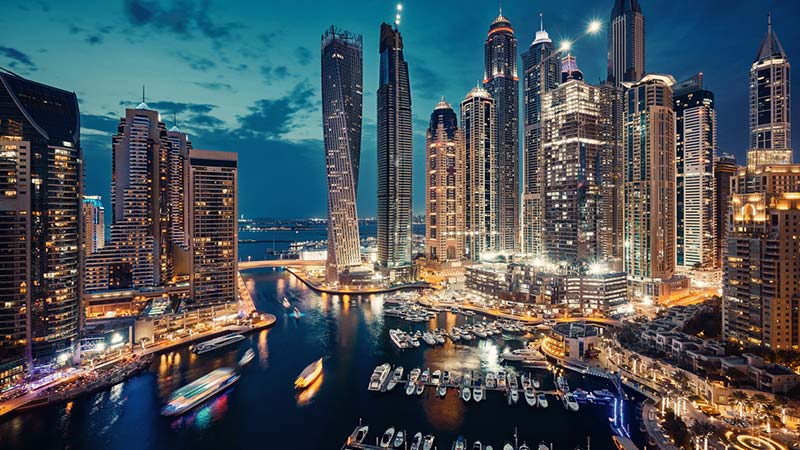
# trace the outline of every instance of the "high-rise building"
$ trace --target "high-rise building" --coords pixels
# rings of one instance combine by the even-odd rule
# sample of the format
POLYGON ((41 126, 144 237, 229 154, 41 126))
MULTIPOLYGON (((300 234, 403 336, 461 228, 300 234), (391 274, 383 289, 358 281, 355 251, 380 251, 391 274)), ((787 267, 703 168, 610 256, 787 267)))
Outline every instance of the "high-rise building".
POLYGON ((84 195, 82 204, 83 232, 83 244, 84 258, 104 247, 105 243, 104 207, 100 196, 90 196, 84 195))
POLYGON ((601 162, 603 152, 608 144, 605 140, 607 123, 602 116, 601 102, 603 98, 600 89, 581 81, 582 75, 573 56, 568 56, 563 61, 563 83, 556 88, 545 93, 541 98, 542 146, 542 193, 544 200, 544 221, 543 231, 544 254, 552 261, 565 262, 571 265, 596 262, 601 256, 598 241, 601 204, 601 162))
POLYGON ((497 171, 495 170, 497 162, 496 143, 496 121, 494 101, 486 89, 476 86, 466 96, 461 104, 462 154, 465 161, 465 252, 468 260, 478 261, 483 253, 498 251, 497 239, 499 234, 497 228, 497 171))
POLYGON ((645 18, 638 0, 615 0, 611 15, 608 39, 608 63, 607 80, 617 85, 626 82, 631 83, 639 81, 645 75, 645 18))
POLYGON ((0 299, 0 387, 20 377, 32 367, 66 362, 74 352, 80 325, 80 291, 79 274, 81 255, 80 236, 82 161, 79 106, 76 94, 32 81, 10 73, 0 72, 0 184, 4 193, 0 205, 0 299))
POLYGON ((188 274, 188 269, 185 265, 186 259, 182 255, 188 251, 189 244, 186 232, 186 197, 184 173, 184 162, 192 146, 187 134, 180 131, 176 123, 167 132, 165 144, 168 148, 167 154, 168 162, 168 180, 167 189, 169 205, 169 229, 169 239, 173 252, 180 254, 182 256, 174 258, 175 270, 176 275, 188 274))
POLYGON ((723 255, 726 244, 731 190, 731 178, 736 175, 738 168, 735 157, 729 154, 722 154, 715 159, 714 167, 716 207, 716 215, 715 224, 717 239, 717 267, 722 267, 723 255))
POLYGON ((237 219, 238 203, 238 160, 237 153, 190 149, 185 160, 185 177, 187 197, 185 208, 187 218, 186 229, 189 238, 190 264, 190 294, 188 302, 191 305, 207 305, 237 301, 238 223, 237 219))
POLYGON ((494 100, 496 113, 497 189, 497 214, 498 250, 502 252, 514 252, 518 250, 519 230, 519 196, 518 161, 519 147, 518 112, 519 95, 517 69, 517 42, 511 22, 500 13, 491 24, 485 44, 485 72, 483 84, 494 100))
POLYGON ((436 106, 431 116, 429 127, 426 133, 426 247, 428 260, 439 262, 450 262, 462 260, 464 256, 465 218, 464 212, 465 202, 465 161, 461 144, 461 133, 458 127, 456 114, 450 105, 442 99, 436 106))
POLYGON ((793 160, 791 141, 791 108, 790 63, 772 27, 770 18, 768 22, 768 28, 759 48, 755 60, 750 69, 750 140, 747 160, 748 167, 752 172, 757 165, 791 164, 793 160))
POLYGON ((601 208, 600 215, 600 229, 598 239, 598 245, 603 259, 614 271, 622 271, 623 249, 623 232, 624 208, 618 206, 624 204, 623 149, 624 92, 622 87, 607 81, 599 85, 601 96, 601 116, 604 122, 605 133, 603 140, 606 144, 601 156, 600 168, 601 180, 601 195, 604 205, 613 205, 601 208))
POLYGON ((716 214, 716 185, 714 175, 714 166, 717 146, 716 139, 716 115, 713 92, 703 89, 701 73, 674 86, 673 105, 676 118, 676 265, 688 268, 711 269, 717 267, 717 232, 715 224, 716 214))
POLYGON ((380 63, 379 86, 377 94, 377 177, 378 183, 377 198, 378 221, 377 225, 378 263, 385 268, 397 268, 411 265, 412 162, 413 157, 411 99, 407 64, 404 58, 402 37, 398 29, 383 22, 380 33, 380 63))
POLYGON ((540 14, 540 28, 527 52, 522 54, 524 77, 523 83, 524 95, 523 189, 521 248, 524 253, 538 255, 543 254, 544 200, 542 192, 543 169, 541 145, 542 127, 541 121, 542 95, 558 86, 561 79, 560 57, 542 23, 540 14))
POLYGON ((648 74, 626 92, 627 105, 624 129, 624 178, 625 182, 624 223, 624 269, 628 274, 632 297, 649 302, 657 302, 660 298, 669 295, 671 284, 667 281, 673 278, 675 267, 675 117, 672 102, 672 86, 676 81, 669 75, 648 74))
POLYGON ((324 136, 328 187, 328 244, 326 278, 328 282, 338 281, 340 273, 361 263, 357 208, 356 204, 361 142, 363 82, 362 65, 363 54, 362 37, 332 27, 322 35, 321 59, 323 132, 324 136))

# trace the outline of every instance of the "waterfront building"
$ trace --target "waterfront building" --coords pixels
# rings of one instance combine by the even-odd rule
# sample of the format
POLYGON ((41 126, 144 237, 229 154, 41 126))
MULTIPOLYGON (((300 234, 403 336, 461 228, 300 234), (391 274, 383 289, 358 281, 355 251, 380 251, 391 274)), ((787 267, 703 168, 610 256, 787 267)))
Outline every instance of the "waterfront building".
POLYGON ((675 115, 672 103, 672 86, 676 81, 669 75, 649 74, 627 91, 624 133, 625 211, 624 232, 624 269, 629 275, 630 294, 634 298, 650 303, 656 303, 679 286, 672 280, 675 270, 675 115))
POLYGON ((608 39, 608 63, 607 80, 617 85, 637 82, 645 75, 645 18, 638 0, 615 0, 611 15, 608 39))
POLYGON ((752 170, 759 165, 791 164, 793 160, 791 141, 791 108, 790 63, 772 27, 770 17, 767 31, 762 41, 750 70, 750 139, 747 160, 748 168, 752 170))
POLYGON ((83 240, 82 238, 83 246, 84 258, 104 247, 105 243, 104 207, 100 196, 90 196, 84 195, 82 198, 83 240))
POLYGON ((210 151, 192 149, 188 152, 185 171, 187 202, 185 209, 187 217, 186 229, 189 238, 190 266, 190 292, 188 304, 192 306, 202 306, 236 301, 238 297, 237 283, 238 241, 238 158, 235 152, 210 151))
POLYGON ((517 68, 517 41, 510 21, 502 15, 502 9, 490 26, 487 38, 484 45, 485 55, 485 71, 483 85, 495 101, 496 121, 496 143, 497 161, 496 165, 497 195, 497 223, 496 227, 498 234, 497 246, 499 251, 512 253, 518 250, 519 230, 519 181, 518 177, 519 151, 518 111, 519 95, 517 68))
POLYGON ((429 261, 440 263, 450 263, 462 261, 465 253, 464 241, 465 233, 465 160, 461 143, 461 133, 458 127, 456 114, 450 105, 443 99, 436 106, 430 118, 429 127, 426 134, 426 253, 429 261))
POLYGON ((541 115, 542 133, 541 145, 543 213, 543 234, 544 254, 551 260, 574 265, 593 262, 602 257, 598 244, 598 237, 600 230, 600 211, 603 206, 601 194, 601 166, 602 154, 608 145, 606 128, 607 122, 602 116, 601 102, 603 98, 600 89, 581 81, 583 75, 578 68, 574 57, 570 55, 563 59, 563 84, 543 94, 541 115))
POLYGON ((542 96, 547 92, 556 88, 561 80, 560 54, 556 50, 548 34, 544 29, 540 13, 540 28, 536 33, 535 38, 527 51, 522 54, 524 76, 523 83, 524 130, 523 153, 523 184, 521 249, 523 253, 534 255, 543 255, 544 200, 542 190, 543 170, 542 155, 542 124, 541 120, 542 104, 542 96))
POLYGON ((413 155, 411 97, 407 63, 404 58, 402 35, 396 27, 383 23, 380 32, 380 61, 379 88, 377 94, 377 200, 377 228, 378 264, 384 268, 393 269, 411 266, 412 167, 413 155))
POLYGON ((80 290, 79 273, 81 257, 82 153, 80 142, 80 115, 76 94, 26 79, 9 72, 0 72, 0 184, 4 193, 0 203, 0 225, 3 230, 0 240, 0 331, 0 388, 34 369, 50 367, 68 362, 75 350, 80 324, 80 290))
POLYGON ((168 179, 167 190, 169 209, 168 217, 169 221, 168 229, 170 246, 177 255, 175 259, 175 276, 181 278, 189 272, 182 263, 188 259, 184 255, 188 250, 189 244, 186 229, 186 197, 184 171, 184 162, 189 152, 192 148, 192 144, 187 134, 180 131, 176 123, 167 131, 165 143, 167 147, 168 169, 168 179))
POLYGON ((356 204, 361 142, 363 83, 363 49, 361 36, 331 27, 322 37, 321 63, 322 67, 322 108, 328 194, 328 244, 326 278, 327 282, 337 282, 342 272, 361 264, 357 208, 356 204))
POLYGON ((473 261, 479 260, 482 254, 498 251, 497 210, 497 175, 496 166, 497 162, 496 145, 496 121, 494 101, 486 90, 476 85, 467 95, 461 104, 462 153, 465 163, 464 189, 465 201, 465 250, 466 258, 473 261))
POLYGON ((714 166, 716 154, 716 115, 713 92, 703 89, 702 74, 698 74, 674 86, 673 105, 676 118, 676 258, 677 266, 685 268, 714 269, 717 265, 717 230, 715 224, 717 206, 715 192, 714 166))
POLYGON ((738 168, 735 157, 729 154, 721 154, 715 159, 714 168, 716 213, 715 226, 717 241, 717 267, 722 267, 722 263, 724 256, 724 250, 726 246, 731 189, 731 179, 736 175, 738 168))

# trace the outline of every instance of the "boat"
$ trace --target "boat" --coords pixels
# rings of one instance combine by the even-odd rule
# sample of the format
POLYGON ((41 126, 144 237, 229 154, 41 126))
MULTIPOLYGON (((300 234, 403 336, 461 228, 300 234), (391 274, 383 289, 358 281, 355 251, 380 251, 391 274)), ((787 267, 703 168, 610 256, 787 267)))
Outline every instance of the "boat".
POLYGON ((514 447, 509 443, 505 443, 504 447, 503 445, 503 450, 514 450, 514 447))
POLYGON ((507 382, 506 377, 506 373, 503 369, 498 372, 497 379, 497 387, 501 389, 505 389, 506 387, 507 382))
POLYGON ((434 336, 436 340, 437 344, 442 345, 446 342, 445 341, 443 330, 438 329, 434 331, 434 336))
POLYGON ((410 449, 413 450, 421 450, 422 446, 423 436, 421 432, 417 432, 414 436, 411 443, 410 449))
POLYGON ((347 444, 351 444, 355 443, 359 444, 363 442, 368 434, 369 428, 368 426, 359 426, 354 430, 352 434, 348 437, 347 444))
POLYGON ((402 330, 396 329, 389 329, 389 335, 392 342, 397 348, 401 350, 409 348, 410 344, 408 340, 407 336, 402 330))
POLYGON ((176 416, 184 413, 192 409, 221 392, 235 383, 241 377, 231 368, 224 367, 215 370, 184 386, 176 390, 171 394, 167 403, 161 410, 161 414, 167 416, 176 416))
POLYGON ((524 441, 523 444, 517 449, 520 450, 530 450, 530 448, 524 441))
POLYGON ((294 385, 296 389, 304 389, 311 385, 322 373, 323 367, 323 359, 320 358, 307 366, 295 380, 294 385))
POLYGON ((301 313, 297 307, 295 307, 293 311, 293 316, 296 318, 294 319, 298 319, 301 317, 301 313))
POLYGON ((417 381, 421 372, 419 368, 414 368, 409 374, 408 381, 406 385, 406 389, 405 391, 407 395, 412 395, 415 391, 417 381))
POLYGON ((422 337, 426 344, 431 345, 429 346, 434 346, 437 344, 436 340, 434 336, 431 332, 427 331, 425 331, 422 336, 422 337))
POLYGON ((473 398, 476 402, 480 402, 484 397, 485 392, 485 388, 479 376, 474 380, 473 387, 473 398))
POLYGON ((197 344, 190 347, 191 351, 199 355, 207 353, 244 340, 245 336, 238 334, 228 334, 228 335, 217 337, 197 344))
POLYGON ((567 391, 562 398, 562 402, 564 403, 565 409, 567 409, 574 412, 579 410, 579 405, 573 393, 567 391))
POLYGON ((368 390, 373 391, 380 391, 388 378, 391 370, 391 366, 387 363, 385 363, 375 368, 373 373, 370 378, 370 381, 368 385, 368 390))
POLYGON ((475 441, 472 447, 472 450, 483 450, 484 447, 480 441, 475 441))
POLYGON ((615 397, 613 393, 607 389, 602 389, 604 390, 596 390, 592 391, 592 394, 598 399, 611 399, 615 397))
POLYGON ((402 366, 398 366, 394 371, 386 387, 386 390, 389 391, 393 390, 396 385, 402 378, 403 372, 404 370, 402 366))
POLYGON ((465 450, 466 446, 465 440, 464 440, 463 436, 459 435, 456 441, 453 445, 453 450, 465 450))
POLYGON ((521 385, 523 390, 528 388, 532 386, 531 385, 529 374, 523 373, 520 378, 521 382, 521 385))
POLYGON ((548 406, 548 401, 546 395, 541 392, 537 394, 537 402, 539 407, 543 408, 547 408, 548 406))
POLYGON ((529 387, 524 389, 524 396, 527 404, 532 407, 536 406, 537 401, 536 396, 536 392, 534 391, 532 387, 529 387))
POLYGON ((454 330, 450 330, 452 331, 447 335, 450 337, 451 341, 456 342, 460 341, 461 338, 460 333, 454 330))
POLYGON ((462 315, 470 317, 475 316, 475 312, 474 312, 470 310, 464 310, 460 312, 462 315))
POLYGON ((550 446, 543 441, 538 445, 538 450, 551 450, 550 446))
POLYGON ((435 386, 439 386, 441 382, 441 370, 436 369, 433 373, 431 377, 431 383, 435 386))
POLYGON ((544 356, 538 350, 530 348, 525 348, 523 349, 516 349, 509 352, 509 351, 504 352, 501 354, 501 358, 506 361, 520 361, 518 362, 528 361, 532 362, 538 360, 543 360, 544 356))
POLYGON ((445 397, 447 392, 447 386, 444 384, 440 384, 437 388, 437 395, 439 395, 441 397, 445 397))
POLYGON ((472 396, 471 389, 471 376, 468 374, 464 374, 462 382, 461 397, 465 402, 469 402, 472 396))
POLYGON ((536 378, 532 378, 532 384, 534 389, 538 389, 540 388, 540 384, 538 379, 536 378))
POLYGON ((253 360, 255 356, 255 351, 251 348, 249 348, 240 359, 238 363, 239 367, 243 367, 248 364, 253 360))
POLYGON ((448 370, 444 370, 442 374, 442 379, 441 383, 447 385, 445 384, 449 384, 451 380, 450 372, 448 370))
POLYGON ((426 434, 423 440, 423 450, 433 450, 433 446, 434 442, 435 439, 433 435, 428 434, 427 436, 426 434))
POLYGON ((518 385, 516 375, 509 373, 508 384, 509 399, 512 404, 516 404, 519 398, 518 385))
POLYGON ((565 377, 561 376, 558 376, 556 384, 559 389, 560 390, 564 392, 569 392, 569 388, 568 383, 565 377))
POLYGON ((283 307, 287 309, 291 307, 291 305, 287 298, 285 297, 283 297, 282 304, 283 307))
POLYGON ((419 396, 420 395, 424 392, 425 384, 426 383, 421 380, 417 382, 415 389, 415 394, 419 396))
POLYGON ((379 446, 383 448, 389 448, 392 442, 394 434, 395 434, 395 430, 393 427, 389 427, 384 433, 381 438, 380 441, 379 446))
POLYGON ((395 435, 392 445, 395 448, 400 448, 403 444, 405 439, 405 435, 403 431, 399 430, 395 435))

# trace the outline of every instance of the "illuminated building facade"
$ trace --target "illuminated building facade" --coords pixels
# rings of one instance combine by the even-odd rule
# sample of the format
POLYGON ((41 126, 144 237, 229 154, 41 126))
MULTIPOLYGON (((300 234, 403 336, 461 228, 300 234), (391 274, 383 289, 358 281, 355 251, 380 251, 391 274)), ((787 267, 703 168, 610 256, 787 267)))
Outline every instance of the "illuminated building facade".
POLYGON ((461 104, 462 155, 465 162, 464 182, 465 188, 465 251, 468 260, 478 261, 483 253, 498 251, 497 208, 497 171, 495 170, 497 162, 496 145, 496 126, 494 101, 486 90, 480 87, 475 87, 467 95, 461 104))
POLYGON ((326 281, 331 282, 339 281, 340 274, 349 268, 359 266, 361 262, 357 209, 356 204, 361 142, 363 82, 362 65, 363 54, 362 37, 331 27, 322 37, 321 51, 322 77, 323 131, 325 146, 328 195, 328 247, 326 267, 326 281))
POLYGON ((104 215, 104 207, 100 196, 88 196, 84 195, 82 204, 83 224, 83 238, 84 258, 104 247, 105 243, 104 215))
POLYGON ((723 261, 728 229, 728 221, 731 190, 731 179, 736 175, 738 168, 735 157, 729 154, 721 154, 715 159, 714 168, 715 185, 716 213, 715 227, 717 236, 717 267, 722 267, 722 261, 723 261))
POLYGON ((600 103, 601 111, 601 117, 604 122, 604 140, 607 144, 601 155, 600 167, 601 179, 601 195, 604 205, 616 205, 601 208, 599 220, 600 222, 598 240, 599 251, 603 259, 613 270, 622 271, 623 252, 624 208, 617 207, 624 204, 624 187, 623 166, 624 160, 622 152, 623 142, 624 99, 625 95, 622 87, 606 81, 598 86, 601 97, 600 103))
POLYGON ((518 125, 519 83, 517 73, 517 41, 510 21, 502 15, 502 10, 491 24, 484 46, 485 54, 485 72, 483 85, 494 100, 496 114, 497 188, 497 214, 498 250, 502 252, 514 252, 518 250, 519 230, 519 179, 518 175, 519 153, 519 132, 518 125))
POLYGON ((608 65, 607 80, 615 84, 619 85, 625 82, 631 83, 639 81, 645 75, 645 18, 638 0, 615 0, 611 15, 608 39, 608 65))

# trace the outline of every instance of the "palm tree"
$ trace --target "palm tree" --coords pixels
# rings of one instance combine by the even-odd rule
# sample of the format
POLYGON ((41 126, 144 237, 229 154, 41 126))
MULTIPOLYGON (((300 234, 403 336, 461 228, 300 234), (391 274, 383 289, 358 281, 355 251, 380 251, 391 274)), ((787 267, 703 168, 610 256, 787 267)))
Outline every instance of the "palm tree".
POLYGON ((748 394, 744 392, 739 390, 734 390, 736 391, 731 392, 730 397, 739 407, 739 415, 742 416, 744 415, 743 410, 745 404, 749 402, 749 398, 748 394))
POLYGON ((641 360, 641 357, 637 354, 632 354, 629 358, 629 364, 632 364, 632 371, 635 376, 637 373, 637 368, 638 362, 642 361, 641 360))
POLYGON ((695 436, 696 440, 696 449, 700 450, 699 449, 700 440, 702 439, 704 443, 704 450, 708 450, 708 439, 709 435, 717 434, 717 427, 709 421, 701 420, 696 420, 691 426, 691 433, 695 436))
POLYGON ((651 360, 647 367, 647 371, 652 372, 653 378, 653 382, 657 382, 657 373, 660 371, 661 367, 657 360, 651 360))

